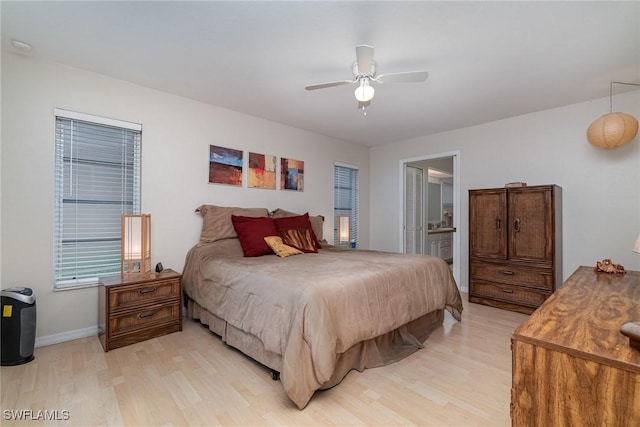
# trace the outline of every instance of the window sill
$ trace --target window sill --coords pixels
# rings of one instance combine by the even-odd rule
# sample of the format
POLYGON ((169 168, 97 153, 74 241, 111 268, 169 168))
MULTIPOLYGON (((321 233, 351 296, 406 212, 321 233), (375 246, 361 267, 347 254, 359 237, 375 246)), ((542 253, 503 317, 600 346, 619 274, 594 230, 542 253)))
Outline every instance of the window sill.
POLYGON ((74 285, 66 285, 62 286, 58 285, 54 285, 54 292, 61 292, 81 289, 97 287, 100 286, 100 282, 93 282, 91 283, 86 283, 74 285))

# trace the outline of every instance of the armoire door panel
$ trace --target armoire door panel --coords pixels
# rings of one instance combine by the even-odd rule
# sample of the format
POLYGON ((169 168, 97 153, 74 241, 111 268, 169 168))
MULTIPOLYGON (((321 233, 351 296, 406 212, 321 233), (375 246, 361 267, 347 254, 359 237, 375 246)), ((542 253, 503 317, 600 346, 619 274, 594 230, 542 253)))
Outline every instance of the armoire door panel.
POLYGON ((507 256, 507 216, 506 193, 506 189, 498 189, 494 191, 484 191, 480 192, 470 191, 470 204, 469 208, 470 216, 470 224, 474 225, 470 231, 470 252, 471 256, 479 256, 489 258, 496 258, 505 259, 507 256))
POLYGON ((553 226, 552 193, 550 186, 533 189, 528 188, 518 189, 511 189, 508 193, 508 207, 510 223, 508 245, 508 251, 509 259, 536 261, 553 261, 553 226))

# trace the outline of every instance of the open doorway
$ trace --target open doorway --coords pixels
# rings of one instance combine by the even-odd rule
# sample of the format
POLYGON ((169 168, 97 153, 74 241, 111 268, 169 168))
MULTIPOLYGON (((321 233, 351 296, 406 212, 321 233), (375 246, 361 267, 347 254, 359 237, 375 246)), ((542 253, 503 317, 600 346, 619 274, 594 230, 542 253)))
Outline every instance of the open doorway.
POLYGON ((457 231, 460 222, 459 193, 459 151, 455 151, 400 160, 401 181, 400 198, 401 211, 400 247, 403 253, 426 254, 441 257, 450 264, 456 283, 460 283, 460 243, 457 231))

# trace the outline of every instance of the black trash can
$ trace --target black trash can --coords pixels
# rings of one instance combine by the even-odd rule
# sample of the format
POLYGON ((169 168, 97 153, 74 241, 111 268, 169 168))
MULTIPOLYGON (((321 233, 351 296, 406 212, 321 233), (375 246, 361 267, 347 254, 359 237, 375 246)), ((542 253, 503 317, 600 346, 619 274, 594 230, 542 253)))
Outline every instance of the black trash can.
POLYGON ((0 365, 5 366, 24 364, 34 359, 34 352, 36 329, 36 309, 35 296, 32 289, 23 287, 17 287, 1 290, 1 315, 0 319, 1 329, 1 361, 0 365))

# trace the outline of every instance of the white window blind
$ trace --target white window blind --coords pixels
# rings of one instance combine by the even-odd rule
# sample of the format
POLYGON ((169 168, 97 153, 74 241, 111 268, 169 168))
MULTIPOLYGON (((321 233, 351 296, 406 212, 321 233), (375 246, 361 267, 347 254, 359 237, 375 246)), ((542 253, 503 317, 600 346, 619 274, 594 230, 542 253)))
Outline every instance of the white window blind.
POLYGON ((125 213, 140 213, 140 165, 141 125, 97 117, 56 109, 55 164, 55 248, 54 252, 55 288, 62 288, 96 283, 99 276, 120 273, 121 227, 121 215, 125 213))
POLYGON ((337 232, 338 216, 350 216, 350 227, 351 245, 357 247, 358 237, 358 196, 359 190, 358 185, 358 168, 335 164, 334 167, 334 242, 338 242, 337 232))

